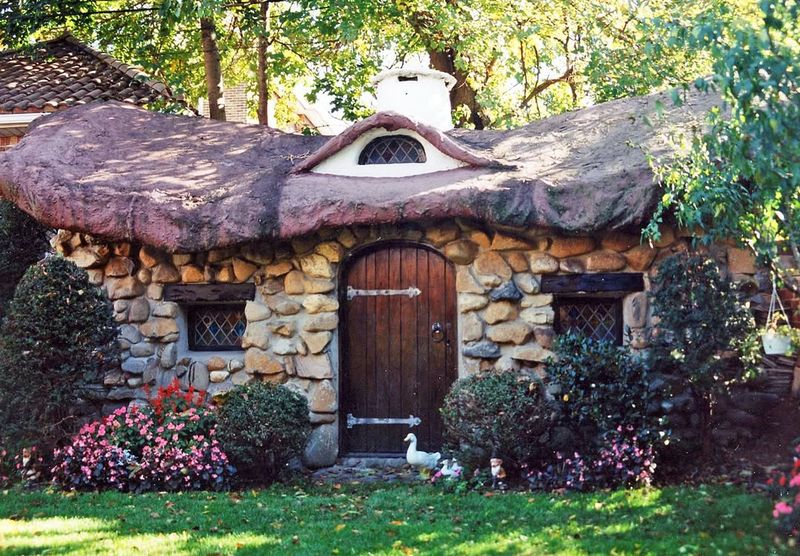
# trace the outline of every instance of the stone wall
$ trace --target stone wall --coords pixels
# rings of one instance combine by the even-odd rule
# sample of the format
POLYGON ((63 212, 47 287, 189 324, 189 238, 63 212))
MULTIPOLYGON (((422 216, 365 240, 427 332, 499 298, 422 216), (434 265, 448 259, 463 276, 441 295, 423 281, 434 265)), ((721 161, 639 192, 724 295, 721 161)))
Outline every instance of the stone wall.
MULTIPOLYGON (((661 241, 652 246, 641 245, 638 236, 613 233, 597 237, 561 237, 537 231, 498 231, 456 220, 423 225, 364 227, 320 231, 312 236, 271 244, 264 243, 191 254, 168 254, 146 246, 105 243, 81 234, 60 231, 53 241, 57 251, 87 271, 92 283, 107 290, 120 326, 121 368, 108 374, 104 379, 103 411, 108 412, 123 404, 140 403, 148 397, 148 386, 165 385, 177 378, 185 385, 208 390, 212 396, 220 396, 236 386, 255 380, 283 383, 303 393, 309 399, 311 421, 316 425, 304 457, 309 466, 332 465, 338 450, 338 342, 339 276, 344 260, 355 248, 380 241, 402 240, 432 245, 455 265, 459 316, 460 376, 491 369, 540 372, 555 338, 553 296, 539 291, 542 275, 602 272, 643 272, 647 289, 653 265, 670 254, 688 249, 688 239, 665 228, 661 241), (166 284, 225 284, 253 282, 257 293, 245 306, 247 325, 240 352, 203 353, 186 350, 185 323, 180 305, 163 299, 166 284)), ((624 296, 624 324, 630 328, 631 348, 639 350, 647 348, 648 305, 644 291, 624 296)), ((745 251, 722 246, 710 253, 738 279, 751 279, 756 269, 745 251)))

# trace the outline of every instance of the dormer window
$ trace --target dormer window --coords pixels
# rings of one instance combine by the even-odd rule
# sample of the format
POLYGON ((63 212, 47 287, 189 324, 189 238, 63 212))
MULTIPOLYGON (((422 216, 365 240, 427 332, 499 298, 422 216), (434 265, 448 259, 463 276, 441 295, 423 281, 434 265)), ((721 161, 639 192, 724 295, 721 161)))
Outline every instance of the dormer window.
POLYGON ((391 135, 376 138, 369 142, 359 154, 358 165, 395 164, 425 163, 427 159, 425 150, 422 144, 415 139, 404 135, 391 135))

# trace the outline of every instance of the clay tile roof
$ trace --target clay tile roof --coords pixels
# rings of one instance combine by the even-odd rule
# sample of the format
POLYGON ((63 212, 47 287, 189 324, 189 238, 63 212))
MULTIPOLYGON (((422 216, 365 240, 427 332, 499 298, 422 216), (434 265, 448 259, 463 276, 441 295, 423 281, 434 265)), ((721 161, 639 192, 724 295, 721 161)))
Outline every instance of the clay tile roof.
POLYGON ((681 107, 674 107, 667 93, 619 100, 541 120, 510 131, 454 130, 443 135, 439 147, 474 158, 468 167, 400 178, 348 177, 301 171, 351 138, 354 131, 376 124, 417 125, 393 116, 375 116, 332 138, 286 134, 262 127, 156 113, 118 102, 91 103, 37 119, 17 147, 0 154, 0 194, 48 226, 84 232, 109 239, 139 242, 178 252, 191 252, 261 240, 296 237, 326 227, 407 222, 459 217, 517 229, 548 229, 568 234, 589 234, 601 231, 638 229, 648 221, 660 194, 645 153, 664 158, 672 155, 669 133, 699 129, 708 110, 721 102, 717 96, 692 92, 681 107), (663 104, 663 122, 656 115, 656 105, 663 104))
POLYGON ((166 85, 149 77, 140 70, 122 64, 109 55, 101 53, 82 43, 68 33, 55 39, 20 49, 0 52, 0 112, 23 112, 46 107, 51 111, 82 104, 97 99, 123 101, 138 105, 146 105, 159 100, 184 103, 173 96, 166 85))

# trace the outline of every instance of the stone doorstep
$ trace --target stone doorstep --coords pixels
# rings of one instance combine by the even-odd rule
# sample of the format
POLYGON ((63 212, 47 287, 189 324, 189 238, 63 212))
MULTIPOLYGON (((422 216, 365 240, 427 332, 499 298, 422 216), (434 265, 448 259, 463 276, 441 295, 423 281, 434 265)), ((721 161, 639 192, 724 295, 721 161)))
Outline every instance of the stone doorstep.
POLYGON ((337 459, 336 467, 360 469, 367 468, 401 468, 408 465, 404 457, 390 457, 368 456, 358 457, 347 456, 337 459))
POLYGON ((420 471, 407 464, 404 458, 359 457, 345 457, 337 460, 336 464, 332 466, 315 470, 309 475, 315 480, 330 483, 389 483, 393 482, 410 483, 420 483, 420 471))

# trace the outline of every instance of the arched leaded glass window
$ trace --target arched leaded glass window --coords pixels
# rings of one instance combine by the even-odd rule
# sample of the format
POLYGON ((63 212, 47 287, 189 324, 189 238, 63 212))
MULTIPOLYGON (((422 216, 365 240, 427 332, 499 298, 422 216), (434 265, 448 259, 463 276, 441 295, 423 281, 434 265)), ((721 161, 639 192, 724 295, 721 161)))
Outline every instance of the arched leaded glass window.
POLYGON ((423 163, 427 160, 424 148, 420 142, 410 137, 403 135, 392 135, 379 137, 369 142, 360 154, 358 165, 389 164, 423 163))

